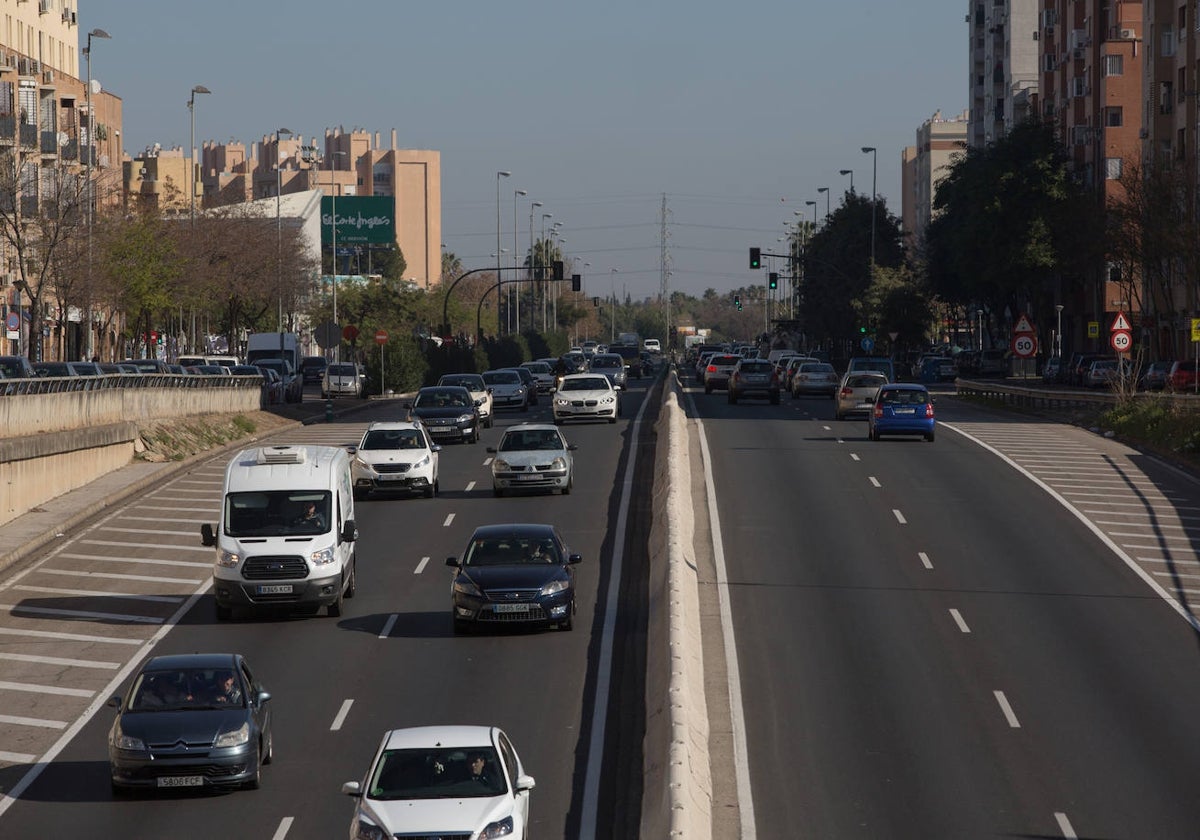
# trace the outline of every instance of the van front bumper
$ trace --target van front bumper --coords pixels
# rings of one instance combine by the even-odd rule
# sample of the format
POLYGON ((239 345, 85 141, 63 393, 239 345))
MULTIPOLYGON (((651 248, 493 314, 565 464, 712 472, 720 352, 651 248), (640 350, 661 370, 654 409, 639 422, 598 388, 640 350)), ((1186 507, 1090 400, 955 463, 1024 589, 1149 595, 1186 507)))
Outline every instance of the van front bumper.
POLYGON ((250 581, 214 577, 213 590, 217 604, 222 607, 315 606, 324 606, 336 602, 342 584, 340 572, 336 570, 332 576, 299 580, 276 580, 250 581))

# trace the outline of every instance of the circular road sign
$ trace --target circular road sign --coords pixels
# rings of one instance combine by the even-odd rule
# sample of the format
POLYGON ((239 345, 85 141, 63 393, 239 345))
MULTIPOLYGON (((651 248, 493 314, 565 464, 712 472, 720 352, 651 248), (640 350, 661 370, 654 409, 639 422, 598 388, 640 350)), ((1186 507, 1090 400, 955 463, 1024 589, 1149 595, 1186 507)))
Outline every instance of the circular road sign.
POLYGON ((14 311, 10 311, 7 316, 6 321, 6 326, 8 330, 17 330, 20 325, 20 317, 18 312, 14 311))
POLYGON ((869 352, 874 348, 875 344, 874 340, 869 337, 865 337, 860 340, 860 345, 863 350, 869 352))
POLYGON ((386 344, 388 340, 388 333, 383 329, 378 329, 374 335, 375 344, 381 345, 386 344))
POLYGON ((341 331, 338 325, 331 321, 326 321, 317 327, 314 332, 317 343, 322 349, 333 347, 338 345, 340 339, 341 331))
POLYGON ((1111 333, 1110 342, 1113 349, 1118 352, 1126 352, 1131 349, 1132 341, 1131 331, 1125 330, 1116 330, 1111 333))
POLYGON ((351 324, 343 328, 342 333, 342 337, 347 341, 353 343, 357 338, 359 334, 359 329, 355 326, 351 324))
POLYGON ((1026 358, 1034 356, 1037 351, 1037 341, 1035 336, 1027 333, 1021 333, 1013 337, 1011 344, 1012 352, 1019 357, 1026 358))

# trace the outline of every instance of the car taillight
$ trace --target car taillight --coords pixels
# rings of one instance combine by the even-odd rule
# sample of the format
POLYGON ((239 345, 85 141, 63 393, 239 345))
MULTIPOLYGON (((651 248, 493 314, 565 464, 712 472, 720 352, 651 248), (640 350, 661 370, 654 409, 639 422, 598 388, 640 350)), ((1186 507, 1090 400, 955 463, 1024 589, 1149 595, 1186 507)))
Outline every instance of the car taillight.
POLYGON ((925 405, 925 416, 927 419, 934 418, 934 408, 931 402, 925 405))
POLYGON ((882 418, 883 414, 883 409, 882 404, 876 403, 873 409, 873 413, 875 418, 882 418))
POLYGON ((716 372, 717 369, 715 365, 710 364, 707 368, 707 372, 716 372))
POLYGON ((853 392, 850 387, 843 387, 840 392, 842 396, 851 396, 853 392))

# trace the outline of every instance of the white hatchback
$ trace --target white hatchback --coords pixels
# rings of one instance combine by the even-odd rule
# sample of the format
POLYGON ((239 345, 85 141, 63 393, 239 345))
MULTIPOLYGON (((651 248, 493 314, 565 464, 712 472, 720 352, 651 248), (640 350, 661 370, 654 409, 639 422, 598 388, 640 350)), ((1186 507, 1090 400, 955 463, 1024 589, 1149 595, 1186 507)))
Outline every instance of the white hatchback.
POLYGON ((439 493, 438 471, 440 446, 431 442, 421 421, 380 421, 369 424, 359 444, 352 453, 351 470, 355 496, 361 499, 373 491, 416 493, 431 498, 439 493))
POLYGON ((361 395, 361 379, 357 365, 350 363, 335 363, 327 365, 322 380, 321 396, 325 399, 336 396, 347 395, 357 397, 361 395))
POLYGON ((615 423, 620 412, 619 403, 619 392, 615 390, 609 379, 605 375, 584 373, 568 375, 564 377, 555 395, 553 403, 553 420, 556 425, 572 419, 607 419, 609 423, 615 423))

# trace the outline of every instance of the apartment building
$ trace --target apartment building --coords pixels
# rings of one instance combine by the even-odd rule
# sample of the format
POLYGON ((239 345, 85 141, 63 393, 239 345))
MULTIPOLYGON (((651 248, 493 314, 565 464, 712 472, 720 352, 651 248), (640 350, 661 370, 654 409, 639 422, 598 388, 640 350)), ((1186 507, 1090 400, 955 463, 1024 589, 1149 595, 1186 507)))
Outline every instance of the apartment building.
POLYGON ((981 148, 1005 135, 1012 127, 1035 113, 1039 79, 1037 30, 1038 0, 971 0, 966 18, 969 29, 969 79, 968 142, 971 147, 981 148))
POLYGON ((939 111, 917 129, 915 145, 904 150, 902 164, 902 221, 909 248, 918 247, 934 214, 933 206, 938 183, 944 176, 955 155, 963 154, 967 147, 969 131, 968 111, 964 111, 956 117, 946 120, 939 111))

